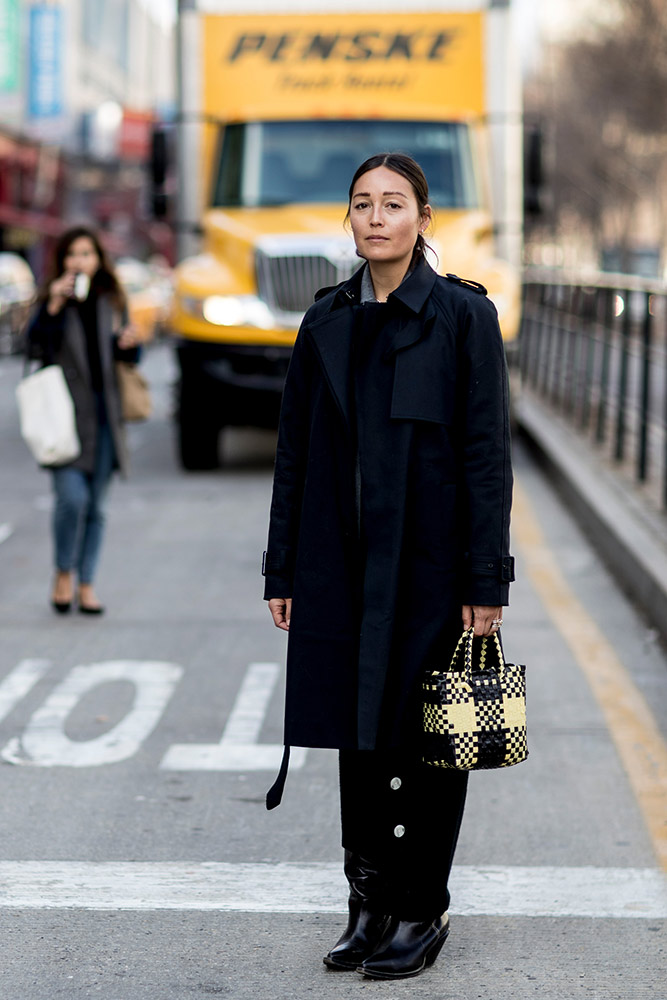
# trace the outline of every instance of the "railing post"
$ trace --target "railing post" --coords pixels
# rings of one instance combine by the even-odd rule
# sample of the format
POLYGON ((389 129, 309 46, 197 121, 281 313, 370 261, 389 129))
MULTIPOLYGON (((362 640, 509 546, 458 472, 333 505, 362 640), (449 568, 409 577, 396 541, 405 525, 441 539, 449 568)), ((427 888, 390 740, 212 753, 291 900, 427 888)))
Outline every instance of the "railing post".
POLYGON ((542 348, 542 322, 544 302, 544 285, 536 283, 533 287, 533 306, 535 311, 531 323, 530 354, 527 363, 527 379, 533 388, 537 387, 539 376, 540 355, 542 348))
POLYGON ((552 402, 557 408, 559 404, 558 387, 560 364, 560 354, 562 347, 562 320, 561 316, 562 302, 562 285, 551 285, 552 307, 550 313, 550 329, 548 342, 547 361, 544 374, 543 387, 545 397, 550 396, 552 402))
POLYGON ((594 383, 594 374, 596 347, 598 308, 599 299, 603 296, 601 289, 588 288, 588 294, 584 293, 584 342, 582 354, 582 362, 585 356, 585 362, 582 366, 581 404, 580 415, 580 427, 585 430, 589 427, 591 404, 591 388, 594 383))
POLYGON ((598 443, 602 444, 606 437, 606 427, 608 404, 610 356, 612 333, 612 328, 614 317, 615 290, 611 288, 601 290, 601 297, 603 305, 602 314, 602 354, 600 372, 600 389, 597 416, 595 438, 598 443))
POLYGON ((583 290, 580 285, 571 285, 569 289, 569 319, 566 339, 567 351, 562 352, 566 355, 564 367, 563 392, 563 412, 574 421, 576 413, 578 389, 578 369, 577 360, 579 353, 580 321, 583 290))
POLYGON ((650 367, 651 353, 652 319, 651 307, 652 303, 652 295, 647 290, 644 294, 644 302, 645 306, 642 329, 641 389, 640 396, 639 435, 637 463, 637 479, 641 482, 646 482, 648 475, 649 458, 648 451, 650 392, 650 367))
POLYGON ((667 297, 663 297, 663 303, 662 316, 663 320, 662 333, 663 380, 662 381, 664 398, 663 401, 664 412, 663 421, 663 458, 662 481, 663 485, 662 500, 663 508, 667 511, 667 346, 667 332, 665 320, 667 319, 667 297))
POLYGON ((615 450, 614 456, 617 462, 623 461, 625 452, 626 418, 627 386, 628 377, 629 347, 631 332, 631 315, 630 290, 619 290, 619 294, 623 295, 624 307, 622 321, 621 342, 619 364, 620 362, 617 403, 615 450))
POLYGON ((563 410, 567 409, 566 404, 568 384, 568 349, 570 334, 569 318, 571 313, 572 287, 561 283, 558 287, 559 305, 559 323, 553 363, 553 370, 552 393, 555 404, 563 410))
POLYGON ((520 375, 523 382, 527 381, 529 362, 532 318, 530 316, 530 284, 524 280, 522 285, 521 300, 522 307, 518 346, 518 362, 520 375))
POLYGON ((542 325, 542 349, 540 355, 540 359, 542 370, 540 374, 540 384, 536 386, 544 398, 548 397, 550 385, 550 369, 552 369, 552 355, 556 338, 555 331, 557 330, 558 320, 557 314, 558 310, 557 301, 558 295, 557 291, 559 286, 552 284, 545 289, 546 296, 549 300, 549 308, 545 310, 545 321, 542 325))

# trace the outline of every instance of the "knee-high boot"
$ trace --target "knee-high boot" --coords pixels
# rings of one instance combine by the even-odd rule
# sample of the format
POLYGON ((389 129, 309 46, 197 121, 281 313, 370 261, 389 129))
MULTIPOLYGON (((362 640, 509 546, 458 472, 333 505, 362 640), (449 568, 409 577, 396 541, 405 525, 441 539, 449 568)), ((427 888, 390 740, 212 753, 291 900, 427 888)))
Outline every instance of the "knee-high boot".
POLYGON ((349 914, 348 924, 342 936, 322 961, 331 969, 355 970, 374 953, 389 923, 389 917, 386 911, 386 889, 381 874, 372 862, 351 851, 345 850, 344 870, 350 886, 350 894, 348 902, 349 914))

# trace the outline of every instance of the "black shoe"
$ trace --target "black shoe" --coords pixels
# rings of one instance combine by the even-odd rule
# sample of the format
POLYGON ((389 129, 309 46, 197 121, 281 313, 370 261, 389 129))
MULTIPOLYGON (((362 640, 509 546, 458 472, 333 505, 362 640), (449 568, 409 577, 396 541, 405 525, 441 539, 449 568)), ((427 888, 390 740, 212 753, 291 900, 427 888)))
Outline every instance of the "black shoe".
POLYGON ((447 914, 434 920, 415 922, 392 918, 385 934, 376 952, 359 965, 357 971, 368 978, 379 979, 391 979, 415 976, 434 963, 449 933, 449 920, 447 914))
POLYGON ((79 604, 78 609, 80 613, 88 615, 102 615, 106 609, 104 607, 99 605, 95 606, 90 606, 79 604))
POLYGON ((324 964, 333 969, 354 971, 367 958, 372 955, 379 944, 388 925, 390 919, 387 915, 375 913, 369 909, 366 903, 351 892, 349 903, 349 919, 347 927, 340 939, 323 959, 324 964))
POLYGON ((51 604, 54 610, 59 614, 64 614, 70 612, 72 605, 72 601, 60 601, 52 600, 51 604))

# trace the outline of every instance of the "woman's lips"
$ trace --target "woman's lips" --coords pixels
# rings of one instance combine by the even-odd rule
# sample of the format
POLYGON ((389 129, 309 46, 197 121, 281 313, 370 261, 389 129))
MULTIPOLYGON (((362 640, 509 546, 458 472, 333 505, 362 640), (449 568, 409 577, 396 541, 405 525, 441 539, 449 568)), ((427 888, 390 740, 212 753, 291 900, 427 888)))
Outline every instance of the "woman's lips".
POLYGON ((378 236, 369 236, 371 237, 367 237, 367 241, 376 242, 380 242, 387 241, 388 237, 378 236))

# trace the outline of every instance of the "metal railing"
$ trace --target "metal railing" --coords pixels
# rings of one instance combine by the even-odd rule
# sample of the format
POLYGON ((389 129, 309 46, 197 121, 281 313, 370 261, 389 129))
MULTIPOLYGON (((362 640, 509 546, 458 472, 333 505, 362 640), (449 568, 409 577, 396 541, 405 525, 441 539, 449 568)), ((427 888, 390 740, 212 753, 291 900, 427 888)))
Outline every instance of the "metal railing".
POLYGON ((657 506, 667 511, 667 284, 621 275, 600 275, 584 279, 559 272, 528 271, 524 278, 524 300, 519 356, 522 381, 586 437, 657 506))

